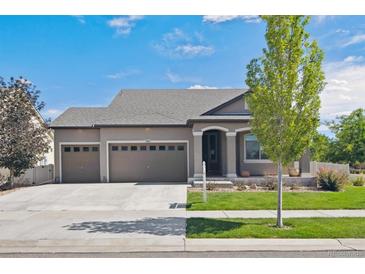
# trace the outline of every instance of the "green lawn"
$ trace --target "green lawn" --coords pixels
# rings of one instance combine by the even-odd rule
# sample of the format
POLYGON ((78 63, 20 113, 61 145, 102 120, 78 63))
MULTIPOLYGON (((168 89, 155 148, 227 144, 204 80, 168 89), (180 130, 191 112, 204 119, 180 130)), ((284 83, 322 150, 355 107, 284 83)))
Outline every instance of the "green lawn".
POLYGON ((187 220, 187 237, 190 238, 365 238, 365 218, 292 218, 284 219, 284 223, 285 227, 280 229, 275 227, 276 219, 217 219, 195 218, 191 218, 187 220))
MULTIPOLYGON (((188 210, 248 210, 271 209, 276 209, 277 201, 277 192, 212 192, 208 193, 208 203, 202 203, 202 192, 188 192, 188 210)), ((283 192, 283 209, 365 209, 365 187, 354 187, 350 186, 343 192, 283 192)))

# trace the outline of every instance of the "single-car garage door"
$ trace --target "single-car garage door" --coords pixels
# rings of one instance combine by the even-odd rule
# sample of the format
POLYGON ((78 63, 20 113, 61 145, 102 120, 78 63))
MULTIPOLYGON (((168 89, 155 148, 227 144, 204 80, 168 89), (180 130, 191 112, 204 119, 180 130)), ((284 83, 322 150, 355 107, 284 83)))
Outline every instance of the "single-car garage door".
POLYGON ((62 181, 65 182, 75 183, 86 182, 100 182, 100 166, 99 145, 63 145, 62 148, 62 181))
POLYGON ((187 143, 154 143, 152 144, 109 144, 109 174, 111 182, 187 182, 187 143))

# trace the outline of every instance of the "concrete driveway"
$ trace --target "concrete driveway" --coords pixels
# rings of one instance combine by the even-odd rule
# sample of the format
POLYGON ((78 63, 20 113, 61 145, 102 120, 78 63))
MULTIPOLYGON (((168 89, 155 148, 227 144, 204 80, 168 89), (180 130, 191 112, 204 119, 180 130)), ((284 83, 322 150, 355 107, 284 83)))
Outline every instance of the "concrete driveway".
POLYGON ((143 210, 155 211, 164 210, 168 210, 172 207, 176 208, 178 204, 186 203, 186 184, 140 183, 121 183, 87 184, 51 184, 20 189, 0 197, 0 210, 4 211, 23 210, 37 211, 41 210, 56 211, 62 210, 71 211, 83 210, 90 211, 120 210, 124 211, 143 210))
POLYGON ((149 245, 154 251, 157 243, 159 250, 183 250, 186 222, 186 211, 182 206, 186 201, 186 184, 158 184, 114 183, 112 184, 52 184, 25 188, 0 196, 0 252, 50 251, 54 252, 67 250, 76 252, 81 250, 93 248, 98 251, 106 250, 129 251, 148 250, 149 245))

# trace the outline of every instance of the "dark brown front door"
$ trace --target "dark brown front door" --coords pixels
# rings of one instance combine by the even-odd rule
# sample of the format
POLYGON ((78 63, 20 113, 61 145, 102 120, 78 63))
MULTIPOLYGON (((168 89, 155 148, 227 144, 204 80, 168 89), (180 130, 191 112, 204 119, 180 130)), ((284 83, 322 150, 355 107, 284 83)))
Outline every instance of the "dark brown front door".
POLYGON ((204 133, 203 138, 203 159, 206 163, 207 174, 210 175, 219 175, 219 149, 218 151, 219 144, 218 146, 219 140, 219 132, 217 131, 209 131, 204 133))

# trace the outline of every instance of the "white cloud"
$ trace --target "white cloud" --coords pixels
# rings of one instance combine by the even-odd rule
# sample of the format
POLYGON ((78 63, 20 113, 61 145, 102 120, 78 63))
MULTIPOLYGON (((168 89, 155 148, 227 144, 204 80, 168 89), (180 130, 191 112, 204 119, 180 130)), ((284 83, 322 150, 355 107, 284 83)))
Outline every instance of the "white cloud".
POLYGON ((169 70, 168 70, 165 75, 170 82, 175 83, 179 83, 183 82, 190 83, 195 83, 201 81, 197 77, 185 76, 180 75, 176 73, 172 72, 169 70))
POLYGON ((179 55, 184 56, 189 56, 206 55, 210 55, 214 53, 214 48, 210 46, 196 45, 187 44, 178 46, 175 48, 175 52, 179 55))
POLYGON ((135 16, 128 16, 116 17, 108 21, 107 22, 108 26, 115 29, 117 35, 128 35, 135 26, 136 22, 137 21, 142 19, 144 17, 142 16, 137 16, 133 15, 135 16))
POLYGON ((106 77, 110 79, 120 79, 135 75, 137 75, 141 73, 141 71, 136 69, 127 69, 129 70, 124 70, 116 73, 107 75, 106 77))
POLYGON ((259 16, 253 15, 212 15, 205 15, 207 16, 203 16, 203 22, 217 24, 235 20, 242 20, 247 23, 257 23, 261 22, 261 20, 259 16))
POLYGON ((314 16, 315 23, 319 24, 324 23, 324 22, 335 18, 335 16, 323 15, 317 15, 319 16, 314 16))
POLYGON ((321 100, 322 104, 321 111, 321 118, 324 120, 333 119, 340 115, 348 114, 355 109, 365 106, 365 94, 364 90, 365 84, 365 64, 359 62, 360 58, 350 58, 346 57, 343 61, 327 63, 324 67, 326 74, 327 85, 321 95, 321 100))
POLYGON ((365 41, 365 34, 359 34, 352 36, 348 41, 344 42, 343 42, 341 46, 344 47, 345 47, 356 44, 361 43, 365 41))
POLYGON ((187 88, 188 89, 217 89, 217 87, 203 85, 197 84, 195 85, 193 85, 187 88))
POLYGON ((45 110, 42 114, 43 114, 42 116, 46 118, 51 118, 53 120, 58 117, 58 116, 64 112, 64 110, 62 109, 49 109, 45 110))
POLYGON ((80 24, 85 24, 86 22, 85 17, 82 15, 75 15, 77 16, 72 16, 77 19, 80 24))
POLYGON ((338 28, 338 30, 337 28, 335 32, 338 33, 348 33, 351 31, 344 29, 338 28))
POLYGON ((161 41, 153 44, 154 49, 155 49, 162 54, 174 58, 190 58, 200 56, 207 56, 212 55, 215 51, 213 47, 204 43, 204 38, 201 33, 196 33, 193 35, 188 35, 180 29, 176 28, 171 32, 163 34, 161 41))
POLYGON ((364 60, 364 57, 362 56, 349 56, 345 58, 344 61, 345 62, 360 62, 364 60))

